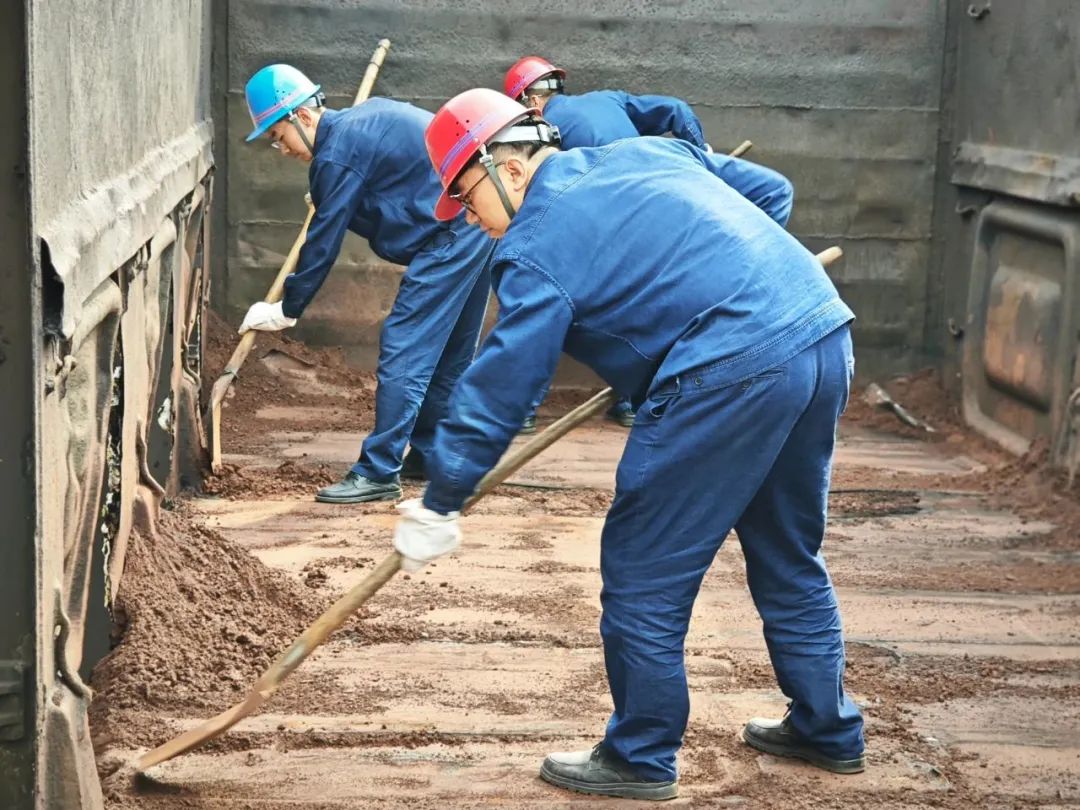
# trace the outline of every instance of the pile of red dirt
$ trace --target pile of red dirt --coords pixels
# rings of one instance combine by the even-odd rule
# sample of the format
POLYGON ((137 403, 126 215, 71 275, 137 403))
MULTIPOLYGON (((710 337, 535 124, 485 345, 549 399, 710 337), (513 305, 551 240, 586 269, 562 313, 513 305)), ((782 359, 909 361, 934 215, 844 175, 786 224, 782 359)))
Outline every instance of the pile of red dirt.
MULTIPOLYGON (((366 431, 374 422, 375 375, 349 367, 341 348, 316 348, 294 340, 282 333, 259 332, 254 347, 239 372, 222 406, 223 448, 225 452, 239 452, 264 442, 267 432, 303 429, 366 431), (294 408, 306 411, 302 423, 289 416, 294 408)), ((204 395, 208 396, 213 382, 224 369, 240 338, 234 329, 215 313, 209 311, 204 332, 204 395)))
POLYGON ((324 464, 302 464, 287 460, 273 469, 253 468, 235 464, 223 464, 220 473, 208 475, 204 482, 203 493, 233 500, 298 495, 310 495, 320 488, 324 487, 340 479, 342 471, 324 464))
POLYGON ((182 512, 162 511, 155 531, 132 532, 126 556, 125 572, 114 610, 122 634, 120 643, 95 667, 91 684, 97 693, 90 710, 96 749, 158 745, 171 735, 161 716, 175 713, 184 716, 215 713, 233 703, 324 607, 324 600, 282 573, 268 568, 257 559, 182 512))
POLYGON ((866 397, 867 385, 858 384, 853 387, 847 410, 844 416, 845 422, 900 436, 936 443, 948 443, 951 449, 981 459, 988 455, 994 460, 1000 460, 1004 454, 996 444, 974 432, 964 421, 960 400, 944 387, 939 373, 933 369, 924 369, 911 374, 895 377, 880 385, 892 398, 912 415, 928 424, 934 432, 906 424, 890 409, 869 404, 866 397))
POLYGON ((927 369, 891 379, 882 386, 892 398, 912 414, 935 428, 934 432, 912 427, 903 422, 890 410, 869 405, 863 395, 864 389, 854 390, 844 419, 845 423, 933 443, 947 443, 950 453, 963 453, 985 465, 985 471, 969 475, 926 480, 917 483, 928 489, 962 488, 988 494, 996 505, 1013 510, 1025 517, 1053 522, 1057 527, 1051 534, 1042 536, 1036 541, 1041 548, 1080 548, 1080 480, 1070 484, 1064 472, 1051 466, 1048 441, 1037 439, 1023 456, 1015 457, 964 423, 959 399, 943 386, 940 376, 935 370, 927 369))

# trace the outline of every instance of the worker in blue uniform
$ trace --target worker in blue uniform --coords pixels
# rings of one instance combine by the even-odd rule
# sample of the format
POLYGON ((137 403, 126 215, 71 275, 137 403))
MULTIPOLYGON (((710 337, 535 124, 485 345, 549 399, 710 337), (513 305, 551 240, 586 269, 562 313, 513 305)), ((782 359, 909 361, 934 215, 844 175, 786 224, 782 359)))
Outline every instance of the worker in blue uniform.
MULTIPOLYGON (((564 94, 566 71, 537 56, 525 56, 510 67, 504 78, 504 93, 527 106, 538 109, 546 121, 558 127, 563 149, 606 145, 618 139, 643 135, 673 135, 708 150, 699 120, 688 103, 678 98, 662 95, 633 95, 622 91, 600 90, 574 95, 564 94)), ((607 413, 608 418, 626 427, 631 427, 635 415, 630 401, 624 397, 618 400, 607 413)), ((531 413, 526 419, 523 433, 535 429, 535 417, 531 413)))
POLYGON ((289 65, 272 65, 259 70, 247 84, 246 96, 255 127, 248 142, 266 134, 281 152, 309 164, 310 192, 315 211, 295 272, 286 279, 282 302, 253 304, 239 329, 276 330, 295 324, 322 285, 335 262, 347 229, 364 237, 379 258, 406 266, 396 298, 380 332, 374 429, 363 442, 359 459, 340 482, 317 491, 316 501, 350 503, 399 498, 400 476, 422 480, 425 456, 430 452, 436 423, 445 415, 450 392, 475 353, 490 289, 488 262, 495 244, 480 231, 466 226, 463 216, 443 223, 431 214, 441 188, 426 159, 423 136, 432 114, 408 104, 377 97, 343 111, 325 109, 319 87, 289 65))
POLYGON ((527 108, 491 90, 477 88, 447 101, 427 130, 428 151, 446 190, 435 211, 443 219, 466 207, 469 221, 500 241, 492 264, 502 316, 453 393, 447 418, 438 426, 424 497, 402 503, 393 542, 411 571, 459 545, 458 512, 482 476, 499 459, 536 394, 549 382, 562 351, 588 365, 639 409, 617 471, 616 492, 601 535, 602 637, 613 710, 602 741, 589 751, 550 754, 541 765, 541 777, 558 786, 592 793, 650 799, 670 798, 678 792, 676 759, 689 714, 683 640, 704 574, 731 528, 737 532, 775 674, 791 705, 783 720, 751 720, 742 731, 745 742, 769 753, 800 758, 841 774, 863 770, 863 718, 843 688, 844 648, 837 599, 821 553, 836 426, 848 396, 853 364, 849 323, 854 317, 815 257, 784 229, 792 204, 792 186, 782 175, 745 161, 707 153, 684 141, 651 137, 624 139, 604 147, 557 151, 547 124, 527 108))

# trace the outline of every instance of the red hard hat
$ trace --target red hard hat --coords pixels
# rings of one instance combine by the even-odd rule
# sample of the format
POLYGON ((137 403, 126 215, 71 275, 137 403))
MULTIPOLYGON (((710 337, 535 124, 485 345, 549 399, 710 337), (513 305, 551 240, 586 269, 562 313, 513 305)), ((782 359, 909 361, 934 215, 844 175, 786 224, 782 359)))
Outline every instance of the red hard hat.
POLYGON ((534 56, 520 58, 507 72, 504 79, 504 93, 517 101, 525 89, 539 79, 554 73, 559 79, 565 79, 566 71, 553 65, 542 57, 534 56))
POLYGON ((425 131, 425 141, 429 157, 444 189, 435 207, 435 217, 440 220, 450 220, 462 210, 462 205, 449 197, 449 192, 458 176, 483 146, 496 134, 505 128, 538 112, 530 109, 498 92, 487 88, 476 88, 464 92, 447 101, 437 112, 425 131))

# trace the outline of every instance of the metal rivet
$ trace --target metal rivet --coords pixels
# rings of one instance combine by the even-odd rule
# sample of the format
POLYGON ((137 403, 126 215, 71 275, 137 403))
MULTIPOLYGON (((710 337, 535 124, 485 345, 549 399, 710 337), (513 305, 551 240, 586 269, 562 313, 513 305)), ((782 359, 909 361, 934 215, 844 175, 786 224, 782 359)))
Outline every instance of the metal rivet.
POLYGON ((695 385, 700 386, 704 383, 701 377, 695 377, 694 381, 695 385))

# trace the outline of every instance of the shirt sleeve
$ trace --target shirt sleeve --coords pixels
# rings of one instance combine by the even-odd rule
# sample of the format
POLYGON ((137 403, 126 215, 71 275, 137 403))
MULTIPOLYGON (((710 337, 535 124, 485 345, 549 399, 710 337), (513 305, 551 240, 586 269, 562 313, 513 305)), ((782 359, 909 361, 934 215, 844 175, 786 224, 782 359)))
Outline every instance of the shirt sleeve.
POLYGON ((350 166, 330 161, 318 161, 313 165, 310 177, 310 192, 316 211, 308 230, 305 242, 301 248, 296 271, 286 278, 284 287, 283 312, 288 317, 300 317, 322 285, 337 258, 350 221, 358 207, 364 185, 363 177, 350 166))
POLYGON ((438 425, 434 445, 426 469, 429 479, 423 502, 426 507, 442 514, 460 510, 483 476, 494 467, 519 430, 534 401, 555 373, 566 335, 573 321, 572 306, 564 291, 544 272, 517 259, 502 270, 497 292, 500 309, 499 319, 484 343, 478 357, 459 380, 450 399, 448 416, 438 425))
POLYGON ((745 160, 694 149, 696 156, 705 166, 712 173, 760 208, 781 226, 786 226, 793 206, 794 191, 791 182, 778 172, 745 160))
POLYGON ((623 96, 626 113, 640 134, 660 136, 669 133, 698 147, 705 147, 705 141, 701 124, 689 104, 677 98, 659 95, 650 95, 636 96, 624 92, 623 96))

